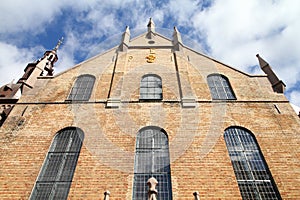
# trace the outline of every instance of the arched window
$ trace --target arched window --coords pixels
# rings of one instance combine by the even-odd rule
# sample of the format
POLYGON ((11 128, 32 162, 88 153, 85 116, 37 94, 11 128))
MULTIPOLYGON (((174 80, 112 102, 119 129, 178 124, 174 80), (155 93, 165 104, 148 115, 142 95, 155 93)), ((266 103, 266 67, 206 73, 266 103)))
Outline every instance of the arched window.
POLYGON ((95 80, 95 77, 91 75, 85 74, 87 75, 82 75, 77 78, 68 97, 68 100, 77 101, 88 101, 91 95, 95 80))
POLYGON ((142 77, 140 88, 140 99, 143 100, 161 100, 162 98, 162 83, 161 79, 158 75, 152 74, 147 74, 142 77))
POLYGON ((147 182, 149 178, 154 177, 158 181, 158 185, 155 187, 158 191, 158 199, 165 200, 171 200, 172 198, 171 176, 170 169, 169 148, 167 135, 163 130, 157 127, 146 127, 141 129, 137 136, 136 146, 134 173, 133 200, 147 199, 148 189, 147 182))
POLYGON ((53 140, 50 148, 39 175, 36 182, 30 198, 32 200, 57 199, 63 200, 67 199, 73 176, 76 166, 83 140, 84 134, 82 130, 78 128, 72 127, 68 127, 58 132, 53 140))
POLYGON ((233 91, 230 85, 228 78, 222 75, 218 74, 212 74, 207 77, 207 81, 209 86, 212 98, 212 99, 217 100, 217 99, 222 100, 232 100, 236 99, 233 91))
POLYGON ((272 199, 281 199, 280 195, 270 172, 257 143, 255 138, 250 131, 243 128, 237 127, 231 127, 227 129, 226 128, 224 136, 227 147, 233 167, 240 190, 243 199, 260 199, 265 200, 272 199))

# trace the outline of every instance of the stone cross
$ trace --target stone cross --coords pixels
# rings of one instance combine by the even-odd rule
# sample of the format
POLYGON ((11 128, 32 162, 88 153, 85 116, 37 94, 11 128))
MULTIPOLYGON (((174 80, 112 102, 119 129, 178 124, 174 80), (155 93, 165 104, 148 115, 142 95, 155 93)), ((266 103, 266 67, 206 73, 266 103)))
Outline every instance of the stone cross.
POLYGON ((104 193, 104 200, 109 200, 109 197, 110 193, 107 189, 104 193))
POLYGON ((200 200, 199 193, 198 191, 197 191, 193 193, 194 197, 194 200, 200 200))
POLYGON ((152 178, 148 179, 147 184, 149 187, 148 196, 148 200, 157 200, 157 195, 158 191, 155 189, 157 188, 155 188, 158 183, 158 182, 154 177, 150 177, 152 178))

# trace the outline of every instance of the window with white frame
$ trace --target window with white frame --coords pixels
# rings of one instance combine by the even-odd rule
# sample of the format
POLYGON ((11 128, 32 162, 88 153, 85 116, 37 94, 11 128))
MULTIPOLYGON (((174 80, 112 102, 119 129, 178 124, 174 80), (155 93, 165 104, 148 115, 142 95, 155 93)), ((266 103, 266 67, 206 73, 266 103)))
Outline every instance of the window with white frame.
POLYGON ((68 97, 68 100, 75 101, 88 101, 91 95, 93 88, 95 80, 95 77, 91 75, 87 74, 77 77, 77 78, 68 97))
POLYGON ((231 127, 225 130, 224 137, 236 177, 241 194, 243 199, 256 200, 276 200, 281 198, 275 183, 270 172, 257 143, 254 137, 251 132, 243 128, 237 127, 231 127))
POLYGON ((140 87, 140 99, 143 100, 162 100, 162 83, 161 79, 158 75, 152 74, 147 74, 142 77, 140 87))
POLYGON ((161 129, 157 127, 145 127, 138 133, 136 143, 135 163, 134 170, 133 200, 147 199, 148 193, 148 189, 147 182, 149 178, 154 177, 158 181, 158 185, 155 187, 158 191, 158 199, 171 200, 172 198, 171 176, 170 169, 169 148, 168 139, 166 133, 161 129))
POLYGON ((236 98, 232 89, 229 82, 228 78, 222 75, 218 74, 212 74, 207 77, 207 81, 209 86, 212 98, 212 99, 217 100, 217 99, 222 100, 235 100, 236 98))
POLYGON ((78 128, 72 127, 68 127, 58 132, 55 137, 52 143, 45 160, 40 173, 38 177, 31 195, 30 199, 33 200, 56 199, 62 200, 67 199, 73 176, 76 166, 82 144, 83 139, 84 135, 82 131, 78 128))

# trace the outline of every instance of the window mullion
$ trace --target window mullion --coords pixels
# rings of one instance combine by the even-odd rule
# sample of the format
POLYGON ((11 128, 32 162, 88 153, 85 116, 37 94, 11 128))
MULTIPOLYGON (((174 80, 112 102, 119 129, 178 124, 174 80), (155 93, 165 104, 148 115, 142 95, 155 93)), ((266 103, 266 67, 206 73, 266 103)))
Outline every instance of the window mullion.
POLYGON ((62 152, 62 156, 63 155, 61 163, 57 174, 55 182, 59 182, 62 181, 61 178, 61 176, 63 172, 64 167, 67 161, 68 152, 70 151, 73 141, 72 132, 68 134, 70 134, 70 137, 68 139, 68 143, 64 152, 62 152))
POLYGON ((229 153, 232 161, 233 167, 239 186, 242 197, 246 199, 250 198, 253 199, 281 199, 278 191, 275 184, 272 180, 272 176, 268 170, 268 166, 264 161, 258 145, 256 141, 254 136, 249 132, 240 128, 230 128, 225 131, 224 136, 229 153), (248 174, 239 174, 246 172, 248 174), (265 179, 263 175, 268 176, 265 179), (264 173, 261 175, 258 173, 264 173), (237 156, 239 157, 232 157, 237 156))
POLYGON ((50 199, 67 199, 68 194, 70 187, 70 183, 72 179, 76 165, 77 160, 82 143, 83 137, 79 135, 84 133, 83 132, 79 132, 74 128, 70 128, 62 131, 56 135, 48 152, 47 157, 42 167, 41 173, 37 179, 35 186, 30 197, 31 200, 43 198, 50 199), (78 137, 80 141, 76 142, 77 147, 76 151, 72 151, 75 153, 70 153, 73 147, 72 145, 77 137, 78 137), (67 173, 64 171, 67 166, 67 173), (72 156, 70 160, 69 158, 70 154, 72 156), (71 167, 69 170, 69 163, 71 167))
MULTIPOLYGON (((138 134, 136 143, 135 168, 134 172, 133 195, 133 200, 147 199, 148 194, 147 191, 148 191, 147 182, 150 177, 155 177, 160 184, 157 189, 160 191, 158 195, 158 199, 171 200, 172 198, 171 177, 169 165, 169 153, 168 151, 160 157, 160 150, 162 149, 162 145, 167 145, 167 138, 165 134, 159 130, 150 128, 148 128, 138 134), (148 152, 141 155, 139 152, 148 152)), ((168 150, 167 146, 165 150, 168 150)))
POLYGON ((152 164, 151 162, 151 172, 153 175, 154 171, 154 163, 155 165, 154 161, 155 162, 154 158, 155 160, 154 155, 154 149, 155 143, 154 145, 155 140, 154 142, 154 136, 152 136, 151 140, 152 144, 151 155, 152 159, 151 157, 152 164))
POLYGON ((242 140, 240 136, 240 135, 236 129, 235 132, 241 147, 242 147, 241 152, 246 162, 247 166, 249 170, 248 174, 249 172, 251 175, 252 180, 255 181, 255 179, 254 175, 252 171, 252 169, 249 162, 248 158, 246 154, 246 152, 248 152, 245 148, 242 140))

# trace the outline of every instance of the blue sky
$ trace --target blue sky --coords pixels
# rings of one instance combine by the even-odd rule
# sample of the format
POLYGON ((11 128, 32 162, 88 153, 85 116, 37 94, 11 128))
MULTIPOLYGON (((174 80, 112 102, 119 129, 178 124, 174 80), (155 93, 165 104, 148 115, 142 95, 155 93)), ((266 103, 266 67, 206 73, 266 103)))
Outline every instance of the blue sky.
POLYGON ((249 0, 245 1, 235 0, 169 0, 97 0, 81 1, 59 0, 46 1, 34 0, 1 0, 0 12, 0 86, 17 79, 23 74, 23 70, 27 64, 41 57, 45 50, 52 49, 60 38, 64 36, 64 42, 58 52, 59 60, 56 64, 55 70, 56 74, 67 69, 87 58, 118 44, 122 33, 127 25, 135 35, 146 31, 146 26, 150 16, 154 19, 157 31, 168 36, 172 34, 172 29, 175 25, 182 34, 184 43, 226 64, 246 72, 254 74, 262 74, 255 56, 258 52, 272 66, 278 77, 284 81, 287 86, 286 96, 294 104, 300 106, 300 23, 300 1, 288 0, 249 0))

